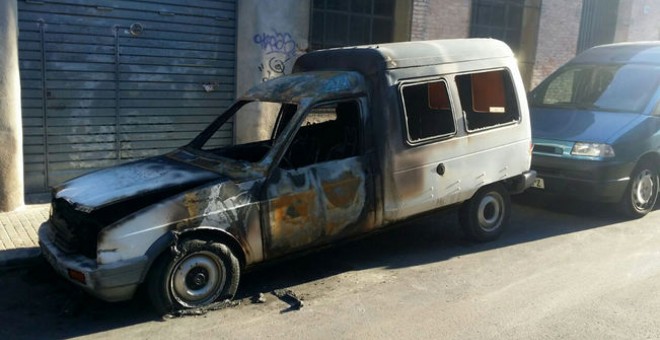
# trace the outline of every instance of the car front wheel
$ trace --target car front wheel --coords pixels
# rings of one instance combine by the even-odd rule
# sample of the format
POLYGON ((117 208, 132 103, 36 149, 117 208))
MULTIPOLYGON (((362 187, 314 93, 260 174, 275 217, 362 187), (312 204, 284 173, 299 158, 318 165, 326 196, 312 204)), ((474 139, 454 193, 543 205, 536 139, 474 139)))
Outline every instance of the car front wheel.
POLYGON ((171 313, 178 310, 203 307, 221 299, 232 299, 237 290, 240 274, 239 262, 236 257, 226 245, 216 242, 194 239, 182 241, 178 248, 178 252, 168 251, 160 256, 155 262, 149 274, 147 281, 147 288, 150 299, 157 312, 161 314, 171 313))
POLYGON ((620 204, 621 211, 630 218, 641 218, 653 210, 658 196, 658 188, 659 178, 657 169, 649 162, 640 162, 632 173, 629 183, 620 204))

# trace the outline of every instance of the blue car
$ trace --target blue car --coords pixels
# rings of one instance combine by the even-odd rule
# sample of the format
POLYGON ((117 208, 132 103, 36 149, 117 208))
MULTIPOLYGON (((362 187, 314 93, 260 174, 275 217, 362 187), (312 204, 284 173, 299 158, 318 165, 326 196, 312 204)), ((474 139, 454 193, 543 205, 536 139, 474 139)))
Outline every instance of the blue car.
POLYGON ((537 178, 533 187, 550 193, 573 196, 581 199, 618 204, 622 213, 631 218, 639 218, 653 210, 658 194, 660 159, 660 42, 646 42, 605 45, 592 48, 580 54, 552 74, 530 93, 530 103, 533 143, 532 169, 537 171, 537 178))

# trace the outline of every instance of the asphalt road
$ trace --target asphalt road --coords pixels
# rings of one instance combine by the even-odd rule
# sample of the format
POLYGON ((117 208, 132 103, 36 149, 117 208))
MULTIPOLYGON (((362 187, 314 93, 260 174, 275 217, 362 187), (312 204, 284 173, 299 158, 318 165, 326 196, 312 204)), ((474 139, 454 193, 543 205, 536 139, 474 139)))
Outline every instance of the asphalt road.
POLYGON ((246 275, 239 288, 238 305, 200 315, 161 319, 153 313, 145 299, 113 304, 101 302, 78 291, 55 275, 45 263, 29 268, 0 273, 0 338, 180 338, 201 337, 253 339, 257 338, 446 339, 660 339, 660 209, 640 220, 626 221, 619 219, 610 206, 526 195, 516 198, 510 226, 500 240, 486 244, 471 243, 462 238, 455 213, 435 216, 331 249, 272 265, 246 275), (302 299, 303 307, 296 309, 296 300, 285 297, 279 298, 273 292, 287 289, 302 299), (255 302, 262 292, 265 303, 255 302))

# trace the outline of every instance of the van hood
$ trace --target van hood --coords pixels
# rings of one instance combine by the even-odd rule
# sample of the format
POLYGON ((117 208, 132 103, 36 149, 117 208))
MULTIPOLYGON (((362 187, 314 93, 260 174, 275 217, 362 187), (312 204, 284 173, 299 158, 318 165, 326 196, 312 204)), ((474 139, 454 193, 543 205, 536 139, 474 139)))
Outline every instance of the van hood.
POLYGON ((532 134, 534 138, 538 138, 569 141, 576 141, 598 143, 610 143, 625 130, 629 129, 634 122, 642 118, 642 114, 568 109, 564 109, 537 107, 532 107, 530 111, 532 127, 532 134))
MULTIPOLYGON (((92 172, 70 180, 54 188, 54 199, 65 199, 78 210, 89 212, 119 202, 142 198, 146 200, 149 195, 166 193, 173 194, 195 187, 207 182, 221 178, 221 175, 165 156, 160 156, 124 164, 92 172)), ((143 204, 147 202, 139 202, 143 204)))

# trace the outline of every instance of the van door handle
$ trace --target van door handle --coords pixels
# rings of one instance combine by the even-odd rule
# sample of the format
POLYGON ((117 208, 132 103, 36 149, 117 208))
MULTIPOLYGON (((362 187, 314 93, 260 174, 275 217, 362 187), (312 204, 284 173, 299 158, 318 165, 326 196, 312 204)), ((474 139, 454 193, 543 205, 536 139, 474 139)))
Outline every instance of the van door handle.
POLYGON ((437 166, 436 171, 439 175, 443 176, 445 172, 445 167, 443 163, 441 163, 437 166))

